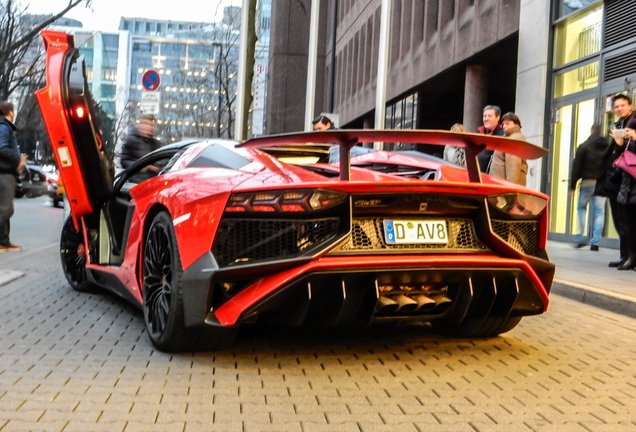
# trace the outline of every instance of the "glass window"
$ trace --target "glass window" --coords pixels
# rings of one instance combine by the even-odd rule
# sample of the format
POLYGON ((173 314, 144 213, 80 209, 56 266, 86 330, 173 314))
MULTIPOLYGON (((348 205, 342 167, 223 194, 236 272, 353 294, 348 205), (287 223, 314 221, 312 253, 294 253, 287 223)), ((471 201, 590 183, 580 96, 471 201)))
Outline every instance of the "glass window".
POLYGON ((580 67, 558 75, 555 78, 555 84, 554 97, 556 98, 593 88, 598 86, 598 80, 599 62, 593 62, 580 67))
POLYGON ((90 67, 94 66, 93 65, 93 55, 94 53, 92 48, 88 49, 80 48, 79 50, 81 55, 84 57, 86 65, 90 67))
POLYGON ((591 5, 597 3, 601 3, 597 0, 559 0, 558 3, 557 19, 571 14, 581 10, 591 5))
POLYGON ((162 55, 171 56, 185 56, 186 50, 186 45, 182 43, 163 43, 161 49, 162 55))
POLYGON ((149 42, 145 41, 138 41, 133 43, 133 52, 138 53, 150 53, 151 51, 151 45, 149 42))
POLYGON ((554 66, 557 67, 572 62, 576 60, 599 52, 601 48, 601 36, 602 16, 603 12, 602 3, 599 3, 599 5, 565 20, 557 24, 555 30, 554 49, 554 66))
POLYGON ((109 84, 102 84, 101 87, 101 94, 102 98, 109 99, 114 99, 116 94, 116 89, 115 85, 109 84))
POLYGON ((105 48, 112 48, 117 49, 118 47, 119 37, 118 35, 104 34, 102 36, 103 44, 105 48))

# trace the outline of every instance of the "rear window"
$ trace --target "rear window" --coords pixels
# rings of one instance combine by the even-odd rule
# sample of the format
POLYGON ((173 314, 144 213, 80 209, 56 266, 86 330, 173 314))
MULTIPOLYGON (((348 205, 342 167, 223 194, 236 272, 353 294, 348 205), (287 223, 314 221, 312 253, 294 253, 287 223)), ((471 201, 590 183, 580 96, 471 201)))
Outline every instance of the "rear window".
POLYGON ((239 169, 244 166, 248 165, 250 161, 234 152, 232 150, 217 144, 213 144, 202 151, 186 166, 191 167, 210 167, 225 168, 235 170, 239 169))

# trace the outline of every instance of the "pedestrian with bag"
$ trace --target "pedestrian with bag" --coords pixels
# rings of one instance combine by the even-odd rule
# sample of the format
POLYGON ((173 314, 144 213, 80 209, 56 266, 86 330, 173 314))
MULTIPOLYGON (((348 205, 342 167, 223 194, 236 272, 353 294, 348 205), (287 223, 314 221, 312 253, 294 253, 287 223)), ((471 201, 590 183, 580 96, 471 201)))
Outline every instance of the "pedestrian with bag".
POLYGON ((618 146, 623 147, 623 151, 619 157, 615 160, 614 165, 620 168, 622 172, 621 182, 617 198, 617 204, 623 207, 624 211, 627 216, 628 238, 628 258, 622 265, 617 267, 618 270, 636 270, 636 118, 633 118, 624 130, 623 137, 619 136, 615 136, 614 138, 618 146))
MULTIPOLYGON (((627 215, 625 207, 618 204, 617 198, 622 181, 622 171, 620 168, 613 166, 613 162, 622 154, 624 147, 616 142, 617 137, 622 136, 622 131, 630 122, 634 117, 631 98, 622 94, 617 94, 612 99, 612 105, 614 113, 618 119, 612 126, 610 133, 610 145, 603 158, 603 171, 597 181, 594 194, 598 196, 602 196, 607 197, 610 204, 610 209, 612 217, 619 239, 619 247, 620 255, 618 260, 609 262, 608 266, 616 268, 621 267, 625 264, 629 256, 629 232, 627 215)), ((622 268, 625 270, 629 268, 622 268)))

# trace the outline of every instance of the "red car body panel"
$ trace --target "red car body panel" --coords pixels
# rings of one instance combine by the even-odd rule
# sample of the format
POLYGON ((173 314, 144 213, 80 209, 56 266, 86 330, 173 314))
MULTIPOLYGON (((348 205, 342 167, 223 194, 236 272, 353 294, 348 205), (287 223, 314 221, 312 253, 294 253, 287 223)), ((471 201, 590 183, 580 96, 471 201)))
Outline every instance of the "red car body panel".
POLYGON ((66 53, 73 43, 71 37, 64 33, 52 32, 43 33, 48 56, 46 69, 48 86, 35 92, 39 104, 42 111, 45 124, 50 135, 56 138, 51 143, 66 190, 73 215, 77 218, 95 211, 89 199, 85 184, 80 173, 76 172, 75 167, 79 166, 79 159, 75 148, 72 144, 72 136, 68 123, 69 110, 62 103, 62 90, 59 77, 66 53))
POLYGON ((513 328, 521 317, 545 312, 555 267, 547 258, 547 195, 480 174, 475 156, 484 149, 501 150, 529 158, 542 157, 547 151, 528 143, 497 137, 441 131, 390 131, 356 130, 315 132, 254 138, 242 144, 220 140, 196 140, 167 145, 139 160, 113 179, 102 165, 105 156, 98 129, 94 126, 82 61, 70 35, 44 31, 47 52, 47 87, 36 92, 71 205, 75 231, 65 225, 61 242, 62 264, 69 283, 78 290, 88 283, 111 290, 142 308, 151 341, 162 350, 177 350, 191 346, 182 335, 200 329, 223 331, 247 323, 280 319, 295 325, 304 322, 368 324, 387 319, 430 322, 457 329, 464 335, 493 335, 513 328), (430 157, 421 158, 382 150, 350 157, 354 145, 372 142, 419 143, 465 147, 467 155, 467 170, 430 157), (337 144, 341 163, 288 164, 275 153, 327 142, 337 144), (441 230, 424 241, 391 242, 388 233, 396 224, 402 229, 441 230), (146 165, 160 166, 162 172, 147 176, 146 165), (83 117, 75 114, 86 103, 83 117))

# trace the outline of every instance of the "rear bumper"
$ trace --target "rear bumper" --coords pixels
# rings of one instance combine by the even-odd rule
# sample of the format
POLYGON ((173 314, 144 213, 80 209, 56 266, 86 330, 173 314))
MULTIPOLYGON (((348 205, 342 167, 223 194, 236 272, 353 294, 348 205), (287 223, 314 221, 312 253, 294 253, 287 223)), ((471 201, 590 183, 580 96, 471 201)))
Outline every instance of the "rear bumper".
POLYGON ((548 295, 554 272, 554 265, 544 260, 532 264, 520 259, 504 259, 494 255, 429 256, 398 255, 382 256, 323 257, 307 264, 256 279, 217 308, 212 308, 212 299, 215 274, 213 257, 200 262, 197 270, 189 268, 188 272, 197 272, 197 277, 188 277, 187 292, 184 298, 187 325, 197 325, 204 321, 210 325, 232 326, 265 318, 295 325, 313 324, 366 326, 384 319, 430 321, 441 318, 459 323, 468 316, 519 316, 540 314, 548 308, 548 295))

